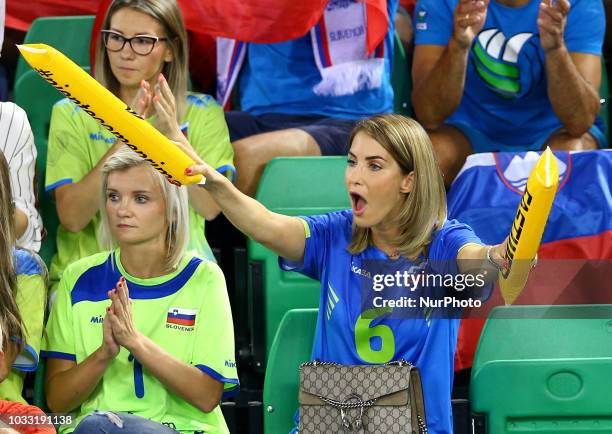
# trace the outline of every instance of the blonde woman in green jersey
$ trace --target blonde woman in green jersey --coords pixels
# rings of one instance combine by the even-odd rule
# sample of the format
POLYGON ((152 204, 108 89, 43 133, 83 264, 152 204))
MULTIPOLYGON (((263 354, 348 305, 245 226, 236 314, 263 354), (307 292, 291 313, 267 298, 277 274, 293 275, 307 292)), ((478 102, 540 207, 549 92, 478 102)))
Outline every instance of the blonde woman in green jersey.
MULTIPOLYGON (((93 67, 96 79, 123 101, 155 125, 163 134, 176 141, 189 141, 196 153, 210 165, 229 178, 234 178, 233 153, 222 109, 211 96, 187 92, 188 68, 187 36, 181 12, 175 0, 114 0, 108 9, 97 44, 96 61, 93 67)), ((115 137, 71 101, 64 99, 54 106, 50 126, 46 181, 46 191, 54 195, 60 223, 57 238, 57 253, 51 264, 50 276, 54 291, 64 270, 71 262, 99 251, 97 231, 100 224, 99 206, 97 196, 101 183, 101 169, 104 163, 121 145, 115 137)), ((204 234, 204 222, 217 216, 220 210, 206 191, 188 186, 190 210, 190 248, 209 259, 214 260, 204 234)))
POLYGON ((61 433, 181 433, 188 434, 229 432, 218 404, 221 398, 237 392, 238 384, 234 354, 232 317, 223 274, 216 264, 186 251, 189 235, 187 189, 171 184, 147 162, 124 146, 107 159, 101 170, 101 239, 109 249, 74 262, 64 271, 47 326, 43 356, 48 358, 46 385, 48 406, 54 412, 76 412, 77 427, 62 427, 61 433))

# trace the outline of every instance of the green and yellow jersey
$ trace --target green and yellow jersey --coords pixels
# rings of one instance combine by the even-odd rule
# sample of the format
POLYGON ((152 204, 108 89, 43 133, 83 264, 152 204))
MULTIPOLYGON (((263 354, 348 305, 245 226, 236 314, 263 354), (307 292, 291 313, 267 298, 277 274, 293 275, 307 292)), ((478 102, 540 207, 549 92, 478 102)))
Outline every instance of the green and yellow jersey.
MULTIPOLYGON (((45 187, 45 192, 50 192, 61 185, 81 181, 95 166, 116 141, 116 137, 71 101, 64 99, 55 104, 52 112, 48 148, 45 187)), ((208 95, 190 93, 187 97, 186 111, 181 127, 194 149, 203 160, 232 180, 234 176, 233 152, 222 108, 208 95)), ((98 212, 87 226, 77 233, 71 233, 60 225, 57 232, 57 252, 52 261, 50 269, 50 281, 54 292, 65 268, 74 261, 100 251, 98 244, 98 230, 100 223, 100 216, 98 212)), ((204 230, 205 220, 190 206, 190 242, 189 247, 205 258, 215 260, 206 239, 204 230)))
MULTIPOLYGON (((167 352, 187 364, 193 365, 210 376, 224 383, 224 397, 237 393, 239 387, 234 352, 234 337, 231 311, 223 273, 215 263, 187 254, 175 272, 161 277, 142 279, 129 275, 121 265, 120 250, 99 253, 77 261, 67 267, 60 282, 43 341, 43 357, 67 359, 80 363, 101 346, 103 337, 103 319, 111 303, 106 293, 114 287, 121 276, 126 278, 132 302, 132 315, 136 328, 155 342, 167 352)), ((95 410, 108 410, 118 412, 129 412, 167 425, 182 433, 206 432, 211 434, 228 432, 220 407, 209 413, 204 413, 171 392, 130 354, 123 346, 116 358, 112 361, 94 392, 85 400, 77 411, 76 422, 95 410)), ((75 425, 60 430, 61 434, 72 432, 75 425)))
POLYGON ((17 285, 16 302, 24 324, 25 340, 23 349, 12 365, 12 369, 6 379, 0 383, 0 399, 17 402, 26 403, 22 395, 25 373, 35 371, 38 365, 46 301, 47 296, 44 265, 41 259, 34 253, 27 250, 13 249, 13 257, 14 265, 17 276, 17 285))

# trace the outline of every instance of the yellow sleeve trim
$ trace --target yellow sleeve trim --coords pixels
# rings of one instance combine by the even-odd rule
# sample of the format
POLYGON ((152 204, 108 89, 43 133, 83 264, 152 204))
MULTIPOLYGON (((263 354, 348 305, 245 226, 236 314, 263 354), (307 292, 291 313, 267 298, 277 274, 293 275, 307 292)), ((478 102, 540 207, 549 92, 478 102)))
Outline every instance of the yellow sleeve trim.
POLYGON ((473 242, 468 242, 460 247, 457 253, 458 256, 460 251, 461 252, 465 247, 472 246, 481 247, 484 245, 482 244, 481 244, 473 242))
POLYGON ((302 223, 304 227, 305 238, 310 238, 311 234, 310 228, 307 222, 302 218, 298 217, 298 218, 302 223))

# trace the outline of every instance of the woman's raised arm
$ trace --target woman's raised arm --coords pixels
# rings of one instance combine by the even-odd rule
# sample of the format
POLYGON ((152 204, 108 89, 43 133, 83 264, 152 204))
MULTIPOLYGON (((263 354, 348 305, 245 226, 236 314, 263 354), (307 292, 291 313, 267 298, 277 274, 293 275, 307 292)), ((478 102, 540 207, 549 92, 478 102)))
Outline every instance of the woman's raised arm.
POLYGON ((201 187, 208 192, 219 206, 224 214, 233 225, 250 238, 262 244, 288 260, 299 262, 303 260, 305 244, 305 230, 303 222, 298 218, 275 213, 270 211, 257 201, 243 194, 225 177, 199 159, 193 152, 182 144, 177 144, 196 161, 196 165, 187 169, 187 174, 201 174, 207 179, 201 187))

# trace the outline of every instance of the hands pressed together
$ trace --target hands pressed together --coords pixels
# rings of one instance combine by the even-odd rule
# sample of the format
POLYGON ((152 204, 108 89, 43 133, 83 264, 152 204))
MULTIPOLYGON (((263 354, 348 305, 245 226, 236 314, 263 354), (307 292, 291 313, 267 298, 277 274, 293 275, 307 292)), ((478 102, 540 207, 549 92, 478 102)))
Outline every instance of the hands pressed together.
POLYGON ((129 297, 129 291, 125 278, 121 277, 117 283, 115 288, 109 291, 108 294, 111 304, 107 311, 103 324, 103 342, 102 346, 105 356, 109 359, 116 357, 119 352, 121 346, 131 351, 133 347, 137 344, 141 336, 140 332, 135 327, 132 316, 132 303, 129 297))

